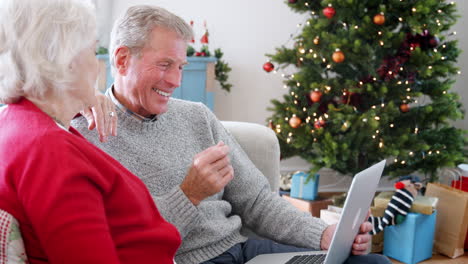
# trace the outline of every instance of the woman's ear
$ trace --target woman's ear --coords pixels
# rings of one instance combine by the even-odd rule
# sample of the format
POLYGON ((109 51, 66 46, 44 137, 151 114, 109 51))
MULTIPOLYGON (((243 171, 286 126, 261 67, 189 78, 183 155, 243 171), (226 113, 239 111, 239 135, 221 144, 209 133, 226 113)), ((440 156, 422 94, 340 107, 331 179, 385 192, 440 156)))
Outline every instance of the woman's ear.
POLYGON ((117 71, 120 75, 126 75, 131 56, 130 49, 125 46, 121 46, 115 50, 114 57, 114 61, 115 67, 117 71))

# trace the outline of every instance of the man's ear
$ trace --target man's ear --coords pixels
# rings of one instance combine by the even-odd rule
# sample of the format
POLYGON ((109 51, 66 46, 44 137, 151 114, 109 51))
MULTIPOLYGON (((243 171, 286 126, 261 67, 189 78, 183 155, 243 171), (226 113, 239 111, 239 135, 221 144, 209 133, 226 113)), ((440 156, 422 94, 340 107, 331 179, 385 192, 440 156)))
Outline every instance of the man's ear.
POLYGON ((119 46, 115 51, 114 56, 115 60, 114 61, 117 72, 121 75, 126 75, 130 61, 131 55, 130 49, 128 47, 124 46, 119 46))

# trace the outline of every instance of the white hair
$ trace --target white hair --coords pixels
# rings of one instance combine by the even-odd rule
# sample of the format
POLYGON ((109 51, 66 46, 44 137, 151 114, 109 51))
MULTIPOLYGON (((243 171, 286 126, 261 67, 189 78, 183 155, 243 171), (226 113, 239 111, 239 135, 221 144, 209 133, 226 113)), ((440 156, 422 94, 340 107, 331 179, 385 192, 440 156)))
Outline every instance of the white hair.
POLYGON ((69 67, 73 59, 85 48, 92 44, 96 39, 96 16, 94 7, 89 0, 0 0, 0 103, 13 103, 21 97, 26 95, 36 98, 41 98, 50 91, 59 93, 66 89, 72 89, 71 83, 79 77, 71 74, 69 67))
POLYGON ((171 30, 176 33, 185 41, 189 42, 193 37, 192 27, 186 23, 183 19, 161 7, 145 5, 131 6, 120 18, 115 21, 111 34, 109 49, 110 55, 110 63, 112 67, 112 72, 114 75, 115 69, 115 57, 114 59, 116 49, 122 46, 129 47, 131 54, 139 54, 141 50, 150 40, 150 34, 155 27, 162 27, 171 30))

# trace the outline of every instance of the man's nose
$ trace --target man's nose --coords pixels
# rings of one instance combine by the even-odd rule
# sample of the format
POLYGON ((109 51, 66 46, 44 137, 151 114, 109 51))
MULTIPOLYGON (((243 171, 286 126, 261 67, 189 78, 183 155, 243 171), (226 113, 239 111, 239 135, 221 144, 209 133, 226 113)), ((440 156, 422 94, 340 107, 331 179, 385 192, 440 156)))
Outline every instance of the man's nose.
POLYGON ((177 68, 174 68, 167 72, 166 71, 165 81, 175 88, 180 86, 181 84, 182 74, 182 70, 177 68))

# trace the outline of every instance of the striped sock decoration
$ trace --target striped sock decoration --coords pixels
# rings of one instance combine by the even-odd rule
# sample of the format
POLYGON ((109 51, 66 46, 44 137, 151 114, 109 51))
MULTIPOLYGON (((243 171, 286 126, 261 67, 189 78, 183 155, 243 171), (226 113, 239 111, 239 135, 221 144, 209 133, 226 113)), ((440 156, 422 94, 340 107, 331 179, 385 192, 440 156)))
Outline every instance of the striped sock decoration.
POLYGON ((413 196, 408 190, 404 189, 398 189, 392 197, 386 209, 383 217, 375 217, 371 215, 368 220, 368 221, 372 223, 373 228, 370 234, 374 235, 382 231, 386 226, 391 225, 395 225, 395 220, 397 215, 401 215, 406 216, 410 209, 414 200, 413 196))

